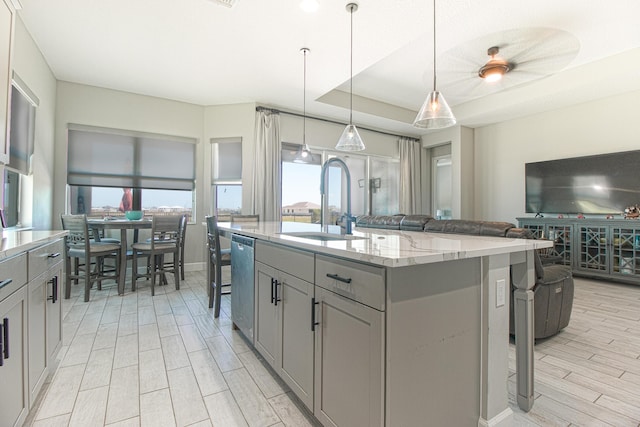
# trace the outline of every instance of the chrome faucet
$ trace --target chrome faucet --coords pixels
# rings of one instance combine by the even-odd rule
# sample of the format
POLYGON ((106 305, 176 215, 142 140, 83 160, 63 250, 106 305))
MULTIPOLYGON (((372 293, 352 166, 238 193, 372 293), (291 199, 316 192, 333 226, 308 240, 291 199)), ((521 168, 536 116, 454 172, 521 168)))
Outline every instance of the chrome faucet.
POLYGON ((320 186, 321 200, 321 224, 323 231, 326 225, 325 202, 327 206, 328 211, 328 199, 326 196, 327 192, 327 175, 326 173, 330 165, 335 164, 341 167, 344 172, 346 177, 347 199, 347 208, 346 213, 342 215, 340 222, 345 221, 345 234, 352 235, 352 224, 355 220, 351 213, 351 180, 350 173, 346 164, 344 161, 336 157, 327 160, 322 166, 321 171, 321 182, 320 186))

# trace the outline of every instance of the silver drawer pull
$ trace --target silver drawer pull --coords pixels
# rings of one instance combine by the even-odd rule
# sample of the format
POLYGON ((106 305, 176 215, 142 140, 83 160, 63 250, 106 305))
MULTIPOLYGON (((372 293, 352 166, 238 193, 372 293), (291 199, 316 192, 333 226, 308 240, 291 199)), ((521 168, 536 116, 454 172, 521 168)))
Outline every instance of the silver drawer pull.
POLYGON ((51 253, 53 254, 49 254, 48 253, 47 258, 56 258, 60 256, 60 253, 51 253))
POLYGON ((11 282, 12 284, 12 279, 7 279, 1 282, 0 283, 0 289, 1 289, 6 286, 10 284, 11 282))
POLYGON ((332 279, 333 279, 346 283, 351 283, 352 279, 350 278, 344 278, 336 274, 327 273, 326 276, 332 279))

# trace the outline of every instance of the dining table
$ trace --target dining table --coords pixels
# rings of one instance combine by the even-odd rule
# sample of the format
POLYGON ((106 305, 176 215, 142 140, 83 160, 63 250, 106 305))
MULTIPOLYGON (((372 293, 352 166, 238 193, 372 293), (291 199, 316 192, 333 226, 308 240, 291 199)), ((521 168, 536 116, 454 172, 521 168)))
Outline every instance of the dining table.
POLYGON ((88 225, 95 231, 120 229, 120 242, 122 250, 120 252, 120 272, 118 282, 118 295, 124 295, 124 290, 126 279, 126 270, 128 253, 127 234, 127 230, 134 230, 134 244, 137 240, 138 229, 152 229, 152 222, 151 218, 145 218, 138 220, 104 218, 102 219, 88 219, 88 225))

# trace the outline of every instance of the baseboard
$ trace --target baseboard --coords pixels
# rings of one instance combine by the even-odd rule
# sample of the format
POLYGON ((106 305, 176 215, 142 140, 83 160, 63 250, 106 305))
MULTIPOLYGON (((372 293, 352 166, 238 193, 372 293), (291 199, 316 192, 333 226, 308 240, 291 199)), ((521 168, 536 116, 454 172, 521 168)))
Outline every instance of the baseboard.
POLYGON ((478 422, 478 427, 508 427, 512 426, 513 422, 513 412, 511 408, 507 408, 500 413, 492 418, 488 420, 480 418, 478 422))

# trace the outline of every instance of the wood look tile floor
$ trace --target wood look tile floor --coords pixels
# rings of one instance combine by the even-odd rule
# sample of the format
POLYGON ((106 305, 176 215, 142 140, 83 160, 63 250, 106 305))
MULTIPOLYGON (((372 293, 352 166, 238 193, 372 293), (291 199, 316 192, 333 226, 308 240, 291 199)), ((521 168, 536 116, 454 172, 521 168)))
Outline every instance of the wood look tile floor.
MULTIPOLYGON (((178 292, 172 285, 156 287, 156 297, 151 297, 148 284, 144 284, 134 293, 118 296, 115 287, 92 292, 90 302, 83 303, 79 286, 73 286, 72 299, 63 301, 64 339, 58 358, 58 368, 46 384, 25 424, 32 427, 53 426, 312 426, 317 424, 281 381, 274 376, 261 359, 231 327, 229 296, 223 297, 221 317, 214 319, 207 301, 204 272, 188 272, 178 292)), ((535 348, 535 405, 529 413, 521 412, 515 403, 514 346, 510 348, 509 398, 516 426, 640 426, 640 287, 577 279, 571 325, 554 337, 537 342, 535 348)))

